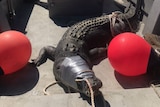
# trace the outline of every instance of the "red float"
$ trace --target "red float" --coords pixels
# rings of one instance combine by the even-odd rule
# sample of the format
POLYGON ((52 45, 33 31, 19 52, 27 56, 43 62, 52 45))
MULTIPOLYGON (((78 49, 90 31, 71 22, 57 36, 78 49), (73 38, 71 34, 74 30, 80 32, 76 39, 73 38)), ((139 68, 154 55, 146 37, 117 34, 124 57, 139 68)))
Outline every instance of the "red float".
POLYGON ((12 31, 6 31, 0 34, 0 66, 4 73, 5 74, 9 74, 15 72, 20 69, 24 67, 28 62, 29 59, 31 55, 31 45, 29 40, 23 33, 16 31, 10 30, 12 31))
POLYGON ((149 59, 151 48, 151 47, 144 39, 137 35, 133 33, 126 32, 118 35, 114 38, 113 38, 108 47, 108 57, 111 64, 116 71, 123 75, 128 76, 135 76, 143 74, 145 74, 147 70, 147 67, 149 59))

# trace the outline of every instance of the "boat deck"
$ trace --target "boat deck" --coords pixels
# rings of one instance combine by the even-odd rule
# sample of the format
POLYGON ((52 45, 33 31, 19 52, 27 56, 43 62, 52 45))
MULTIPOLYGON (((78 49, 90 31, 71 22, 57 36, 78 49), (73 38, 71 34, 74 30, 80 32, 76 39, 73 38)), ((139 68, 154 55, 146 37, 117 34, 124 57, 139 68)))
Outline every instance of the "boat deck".
MULTIPOLYGON (((91 107, 90 99, 81 97, 79 93, 66 93, 61 86, 57 85, 52 86, 48 89, 49 95, 44 95, 43 90, 48 84, 55 82, 53 72, 53 62, 48 59, 46 63, 37 68, 31 64, 29 64, 19 71, 11 75, 2 76, 0 79, 0 106, 3 107, 63 107, 91 107)), ((112 67, 107 58, 100 63, 101 64, 95 65, 93 69, 97 77, 101 79, 103 83, 103 87, 101 89, 102 95, 95 99, 95 103, 96 107, 158 107, 160 104, 160 100, 157 93, 160 93, 160 88, 154 88, 158 91, 156 91, 148 84, 152 81, 148 75, 144 75, 133 77, 126 77, 116 73, 112 67)), ((23 10, 22 14, 16 14, 20 17, 22 17, 24 11, 28 15, 24 18, 20 18, 14 22, 18 24, 14 28, 26 33, 27 37, 29 38, 32 45, 32 51, 31 60, 37 57, 39 52, 42 47, 49 45, 56 46, 62 36, 68 27, 64 27, 57 25, 54 21, 49 18, 49 13, 46 7, 47 2, 46 0, 42 0, 40 4, 25 4, 24 6, 26 10, 23 10)), ((104 11, 108 12, 107 8, 111 6, 109 1, 105 0, 104 7, 104 11)))

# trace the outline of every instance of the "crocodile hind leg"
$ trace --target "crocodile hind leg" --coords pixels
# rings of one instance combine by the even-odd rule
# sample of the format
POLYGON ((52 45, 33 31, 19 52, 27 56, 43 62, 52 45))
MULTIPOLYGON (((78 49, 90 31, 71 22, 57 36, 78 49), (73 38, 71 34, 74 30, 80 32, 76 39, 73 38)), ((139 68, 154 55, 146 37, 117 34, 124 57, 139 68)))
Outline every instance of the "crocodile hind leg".
POLYGON ((53 61, 55 60, 55 50, 56 48, 52 46, 47 46, 45 47, 44 47, 40 50, 39 55, 37 58, 32 60, 33 63, 37 66, 39 66, 47 61, 47 59, 49 59, 53 61))

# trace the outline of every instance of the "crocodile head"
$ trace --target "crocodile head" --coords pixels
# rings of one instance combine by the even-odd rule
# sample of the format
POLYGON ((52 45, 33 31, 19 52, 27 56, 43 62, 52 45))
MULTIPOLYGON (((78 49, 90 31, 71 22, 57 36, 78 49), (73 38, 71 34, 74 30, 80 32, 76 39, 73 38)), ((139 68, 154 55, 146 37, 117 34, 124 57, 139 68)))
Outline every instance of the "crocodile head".
POLYGON ((94 96, 96 96, 100 94, 99 88, 100 89, 102 87, 102 83, 101 80, 94 76, 90 77, 88 77, 84 78, 86 77, 82 78, 80 77, 79 79, 79 77, 76 79, 77 81, 76 80, 78 89, 80 92, 81 93, 82 93, 89 97, 91 97, 91 91, 93 91, 94 96))

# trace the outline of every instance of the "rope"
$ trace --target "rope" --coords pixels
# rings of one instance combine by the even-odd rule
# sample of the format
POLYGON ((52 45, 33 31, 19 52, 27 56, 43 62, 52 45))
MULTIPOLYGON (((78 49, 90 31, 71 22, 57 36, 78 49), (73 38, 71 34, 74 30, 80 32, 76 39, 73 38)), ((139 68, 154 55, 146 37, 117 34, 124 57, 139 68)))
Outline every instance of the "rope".
POLYGON ((155 51, 158 55, 159 57, 160 53, 156 48, 155 51))
POLYGON ((154 84, 151 84, 151 86, 158 97, 160 98, 160 95, 156 89, 157 85, 156 87, 154 84))
MULTIPOLYGON (((87 79, 77 79, 74 81, 86 81, 87 84, 89 88, 91 95, 91 103, 92 107, 95 107, 94 98, 94 93, 90 83, 87 79)), ((52 83, 51 83, 46 86, 43 90, 44 95, 50 95, 47 91, 47 89, 56 84, 61 81, 57 81, 52 83)))
POLYGON ((94 107, 95 107, 94 98, 94 93, 90 83, 87 79, 77 79, 74 81, 86 81, 87 84, 89 88, 91 95, 91 106, 94 107))
MULTIPOLYGON (((111 33, 114 38, 115 35, 114 34, 113 27, 116 21, 117 20, 121 21, 118 17, 117 18, 118 14, 122 13, 118 11, 115 12, 111 12, 113 13, 109 15, 110 27, 111 33), (113 19, 113 20, 112 21, 112 19, 113 19)), ((132 26, 129 21, 125 16, 124 14, 124 17, 131 31, 131 32, 135 32, 132 26)), ((125 13, 128 12, 131 7, 131 2, 129 6, 128 7, 128 8, 125 13)))
POLYGON ((134 32, 133 28, 127 18, 124 16, 126 21, 127 21, 128 24, 131 31, 134 32))
POLYGON ((110 15, 109 16, 110 28, 112 36, 113 38, 114 36, 113 27, 112 23, 113 13, 110 15))
POLYGON ((56 84, 60 82, 58 81, 54 82, 53 82, 47 85, 43 90, 44 95, 50 95, 47 91, 47 89, 56 84))
MULTIPOLYGON (((113 13, 109 15, 110 27, 111 33, 113 37, 115 36, 113 28, 117 19, 119 21, 122 22, 122 20, 117 17, 119 13, 120 14, 121 13, 117 11, 118 12, 111 12, 113 13)), ((124 16, 125 19, 131 31, 134 32, 133 28, 127 18, 124 16)))
POLYGON ((114 26, 116 21, 117 15, 118 12, 111 12, 113 13, 108 16, 109 17, 110 27, 111 33, 113 38, 115 35, 113 30, 113 26, 114 26))
POLYGON ((153 89, 157 96, 160 98, 160 95, 157 90, 156 87, 160 87, 160 84, 156 84, 156 86, 153 82, 155 81, 151 81, 150 84, 150 85, 153 89))

